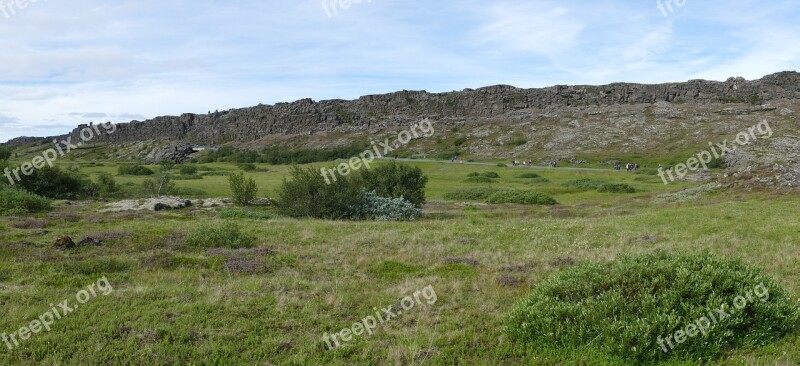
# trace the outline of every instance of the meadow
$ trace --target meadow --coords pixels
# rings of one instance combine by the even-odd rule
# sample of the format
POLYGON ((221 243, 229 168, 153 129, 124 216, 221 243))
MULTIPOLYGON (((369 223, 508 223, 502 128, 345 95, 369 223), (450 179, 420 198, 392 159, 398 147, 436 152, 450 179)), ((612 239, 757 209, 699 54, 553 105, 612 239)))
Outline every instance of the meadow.
MULTIPOLYGON (((623 255, 659 252, 706 253, 726 258, 736 258, 775 279, 795 299, 800 298, 800 224, 797 220, 800 196, 728 188, 677 202, 663 197, 701 184, 686 181, 665 186, 657 176, 621 171, 520 168, 485 165, 415 162, 429 178, 424 219, 412 222, 328 221, 279 217, 271 207, 190 209, 158 212, 99 212, 105 201, 57 201, 50 213, 2 218, 0 222, 0 333, 12 333, 103 276, 114 289, 109 295, 96 297, 52 325, 52 330, 34 335, 12 350, 0 344, 0 365, 78 364, 297 365, 384 365, 446 365, 553 364, 618 365, 628 362, 594 351, 533 350, 512 342, 504 332, 510 310, 544 280, 582 262, 609 262, 623 255), (422 304, 331 351, 322 336, 345 329, 391 305, 395 310, 403 298, 429 286, 435 291, 436 302, 422 304), (552 206, 526 206, 444 198, 457 189, 487 188, 521 189, 547 193, 559 202, 552 206), (195 229, 235 223, 258 240, 252 249, 202 249, 185 245, 184 238, 195 229), (605 193, 572 187, 568 183, 584 179, 634 186, 636 193, 605 193), (61 234, 77 240, 87 237, 103 238, 103 244, 61 252, 52 247, 61 234), (490 183, 467 183, 467 174, 491 172, 500 175, 490 183), (534 171, 544 179, 521 178, 534 171)), ((711 365, 800 365, 800 329, 771 345, 732 351, 711 365)), ((179 180, 176 184, 200 197, 230 197, 226 175, 216 174, 240 170, 234 163, 200 164, 201 179, 179 180)), ((249 176, 256 179, 261 196, 271 197, 287 174, 289 166, 260 165, 249 176)), ((87 163, 74 162, 84 174, 117 173, 116 163, 87 163)), ((119 184, 140 184, 145 177, 114 176, 119 184)), ((693 360, 671 360, 668 365, 695 365, 693 360)))

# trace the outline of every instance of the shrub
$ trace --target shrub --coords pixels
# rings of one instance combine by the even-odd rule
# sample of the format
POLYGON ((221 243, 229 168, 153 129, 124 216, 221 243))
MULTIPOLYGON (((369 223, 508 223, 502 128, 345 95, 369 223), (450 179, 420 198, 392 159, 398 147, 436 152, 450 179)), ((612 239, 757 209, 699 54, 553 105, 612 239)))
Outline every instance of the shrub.
POLYGON ((540 175, 536 173, 530 172, 526 173, 525 173, 518 176, 519 178, 528 179, 536 178, 540 178, 540 175))
POLYGON ((243 172, 236 174, 231 174, 228 178, 234 201, 240 205, 247 205, 255 200, 258 190, 257 184, 253 178, 246 178, 243 172))
POLYGON ((481 176, 489 178, 498 178, 500 177, 498 173, 490 171, 488 172, 482 173, 481 176))
POLYGON ((420 168, 401 163, 391 162, 392 163, 377 166, 371 169, 365 169, 361 171, 361 179, 363 182, 363 187, 365 191, 375 191, 378 196, 389 198, 402 198, 411 203, 417 207, 421 207, 425 200, 425 189, 428 179, 423 173, 420 168))
POLYGON ((465 181, 465 183, 495 183, 497 182, 493 179, 487 177, 481 176, 474 176, 472 177, 468 177, 465 181))
POLYGON ((184 176, 192 176, 197 174, 198 170, 197 166, 193 165, 180 165, 179 170, 180 174, 184 176))
POLYGON ((521 190, 502 190, 493 194, 486 199, 487 203, 496 204, 512 203, 516 204, 533 205, 553 205, 557 204, 557 201, 549 195, 543 193, 521 190))
POLYGON ((154 179, 148 179, 143 182, 142 186, 145 192, 150 195, 155 197, 159 197, 163 195, 168 195, 173 192, 175 188, 175 184, 170 174, 165 173, 154 179))
POLYGON ((312 167, 304 168, 295 166, 290 169, 290 180, 285 180, 278 189, 275 204, 281 214, 286 216, 298 218, 309 217, 325 219, 357 219, 356 208, 362 206, 364 198, 363 191, 358 176, 354 175, 339 177, 328 185, 319 170, 312 167))
POLYGON ((12 154, 12 150, 10 148, 4 147, 0 147, 0 161, 6 161, 11 158, 12 154))
POLYGON ((196 228, 187 235, 184 241, 187 246, 202 248, 226 248, 235 249, 252 247, 256 239, 255 237, 241 232, 239 226, 234 222, 223 222, 215 225, 203 225, 196 228))
POLYGON ((51 206, 51 201, 41 196, 13 187, 0 187, 0 214, 5 215, 16 215, 33 213, 50 210, 51 206))
POLYGON ((711 169, 723 169, 728 168, 728 164, 724 158, 716 158, 706 165, 711 169))
POLYGON ((257 168, 257 166, 255 164, 251 163, 241 163, 243 164, 238 164, 238 167, 242 170, 246 172, 252 172, 256 170, 257 168))
POLYGON ((573 188, 584 190, 591 190, 598 189, 602 186, 609 183, 601 180, 591 179, 586 179, 581 179, 568 182, 566 185, 573 188))
POLYGON ((52 167, 46 166, 40 169, 35 169, 30 175, 22 177, 18 184, 19 186, 32 193, 45 197, 55 199, 72 199, 79 198, 84 196, 92 191, 90 181, 85 181, 76 172, 63 170, 58 166, 52 167))
POLYGON ((528 140, 524 138, 514 138, 507 144, 510 146, 511 146, 515 147, 524 145, 528 143, 528 140))
POLYGON ((617 184, 610 183, 602 185, 598 188, 598 192, 605 193, 635 193, 637 189, 627 184, 617 184))
POLYGON ((547 179, 543 177, 539 177, 537 178, 533 178, 527 179, 522 183, 527 184, 538 184, 547 183, 551 182, 547 179))
POLYGON ((105 197, 108 197, 113 195, 119 191, 119 187, 117 185, 115 180, 111 174, 107 173, 100 173, 97 179, 97 183, 99 191, 99 194, 105 197))
POLYGON ((361 207, 359 207, 358 215, 366 218, 370 218, 379 221, 413 221, 422 216, 422 210, 406 200, 402 198, 387 198, 378 196, 374 191, 364 193, 365 198, 361 207))
POLYGON ((481 176, 481 173, 476 172, 472 172, 468 174, 467 175, 468 179, 470 177, 477 177, 481 176))
POLYGON ((177 181, 194 180, 202 180, 204 176, 198 175, 180 175, 172 177, 172 179, 177 181))
POLYGON ((467 138, 465 137, 459 137, 455 139, 454 144, 455 147, 459 147, 466 143, 467 142, 467 138))
POLYGON ((490 196, 498 191, 497 189, 489 188, 477 188, 475 189, 462 189, 447 193, 444 196, 445 199, 450 200, 475 200, 475 201, 488 199, 490 196))
POLYGON ((146 176, 155 174, 154 171, 144 166, 140 165, 120 165, 118 168, 118 175, 146 176))
POLYGON ((696 362, 714 359, 731 349, 766 344, 794 331, 800 315, 790 296, 773 281, 738 261, 724 260, 705 255, 690 255, 662 252, 654 254, 623 258, 608 264, 592 263, 580 264, 541 283, 527 299, 517 304, 511 313, 506 331, 510 338, 533 348, 573 351, 590 349, 637 364, 650 364, 670 358, 696 362), (657 342, 692 323, 699 323, 722 306, 726 306, 730 317, 716 321, 702 334, 689 338, 666 353, 657 342), (730 311, 738 296, 752 296, 754 291, 760 295, 747 303, 743 310, 730 311), (768 297, 763 295, 763 290, 768 290, 768 297))

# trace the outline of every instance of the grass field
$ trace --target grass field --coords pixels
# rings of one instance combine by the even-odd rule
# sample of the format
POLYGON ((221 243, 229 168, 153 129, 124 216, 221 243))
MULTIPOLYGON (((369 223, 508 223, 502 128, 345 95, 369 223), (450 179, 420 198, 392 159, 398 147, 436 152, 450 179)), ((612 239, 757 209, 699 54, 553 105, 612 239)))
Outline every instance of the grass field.
MULTIPOLYGON (((689 202, 658 203, 657 196, 700 185, 695 183, 664 184, 655 176, 612 171, 557 170, 414 162, 429 176, 425 219, 414 222, 340 222, 279 218, 266 220, 236 219, 243 230, 257 237, 257 249, 237 251, 185 247, 182 238, 196 228, 224 222, 216 211, 197 208, 167 212, 99 213, 102 202, 58 202, 53 212, 27 217, 5 217, 0 224, 0 333, 12 333, 59 304, 104 276, 114 289, 106 297, 100 294, 53 324, 51 331, 38 333, 12 350, 0 345, 0 365, 144 364, 243 365, 391 364, 480 365, 521 364, 544 365, 618 365, 624 362, 595 352, 532 351, 514 345, 503 333, 509 311, 541 281, 576 263, 614 260, 620 255, 661 250, 713 254, 728 258, 738 258, 775 278, 795 299, 800 298, 800 223, 797 219, 800 197, 758 192, 720 191, 689 202), (416 307, 376 328, 374 334, 356 336, 344 346, 330 351, 322 335, 346 328, 428 286, 435 290, 435 303, 421 302, 416 307), (480 202, 446 201, 443 197, 452 190, 479 187, 527 189, 551 194, 560 204, 555 206, 490 205, 480 202), (571 189, 565 183, 586 178, 631 185, 638 191, 629 195, 571 189), (107 238, 103 244, 60 253, 52 247, 59 235, 69 235, 77 241, 90 235, 107 238), (464 183, 468 172, 496 172, 501 176, 492 184, 464 183), (531 182, 518 176, 532 171, 548 181, 531 182), (236 269, 257 263, 256 273, 244 273, 236 269)), ((800 328, 792 335, 769 346, 735 351, 713 365, 800 365, 800 328)), ((177 181, 177 186, 202 190, 207 197, 230 196, 225 176, 206 176, 200 180, 177 181)), ((270 171, 248 174, 257 180, 262 195, 272 196, 290 167, 263 165, 270 171)), ((113 162, 100 166, 82 166, 84 173, 117 172, 113 162)), ((235 164, 208 164, 217 171, 237 171, 235 164)), ((119 183, 140 183, 144 177, 115 177, 119 183)), ((695 364, 689 360, 670 364, 695 364)))

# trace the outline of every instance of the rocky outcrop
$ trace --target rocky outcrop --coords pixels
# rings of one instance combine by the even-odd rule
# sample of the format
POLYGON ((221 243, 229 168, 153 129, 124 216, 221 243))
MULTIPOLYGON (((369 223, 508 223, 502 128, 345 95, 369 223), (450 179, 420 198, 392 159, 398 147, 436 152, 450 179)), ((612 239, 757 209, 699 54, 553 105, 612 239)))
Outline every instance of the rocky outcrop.
MULTIPOLYGON (((424 117, 446 122, 468 121, 508 115, 515 111, 530 109, 550 110, 561 107, 598 107, 631 104, 669 102, 677 104, 744 103, 756 104, 779 99, 800 99, 800 74, 796 72, 781 72, 751 82, 741 78, 731 78, 724 82, 693 80, 688 82, 651 85, 620 83, 601 86, 558 86, 536 89, 521 89, 506 85, 435 94, 422 91, 402 91, 389 94, 365 96, 353 101, 331 100, 316 102, 309 99, 226 111, 158 117, 144 122, 136 121, 119 125, 114 133, 98 136, 94 142, 126 143, 159 140, 212 145, 259 140, 272 135, 311 135, 322 132, 372 129, 405 125, 424 117)), ((80 131, 89 126, 82 125, 70 133, 77 141, 80 131)), ((11 140, 15 143, 40 141, 34 138, 11 140)))
POLYGON ((163 161, 170 161, 176 163, 182 163, 189 160, 190 156, 195 152, 191 145, 178 142, 180 143, 172 143, 156 148, 149 153, 146 160, 151 163, 157 164, 163 161))

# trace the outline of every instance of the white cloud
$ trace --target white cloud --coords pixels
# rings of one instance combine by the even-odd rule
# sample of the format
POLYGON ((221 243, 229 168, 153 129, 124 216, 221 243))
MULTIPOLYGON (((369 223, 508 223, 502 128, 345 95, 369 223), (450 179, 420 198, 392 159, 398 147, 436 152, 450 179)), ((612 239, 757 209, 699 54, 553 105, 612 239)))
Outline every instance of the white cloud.
POLYGON ((485 47, 502 51, 532 52, 548 56, 555 56, 561 51, 573 47, 580 32, 584 27, 571 13, 567 7, 560 6, 554 7, 545 3, 523 4, 504 2, 491 5, 485 15, 488 19, 486 24, 479 28, 478 41, 485 47))

